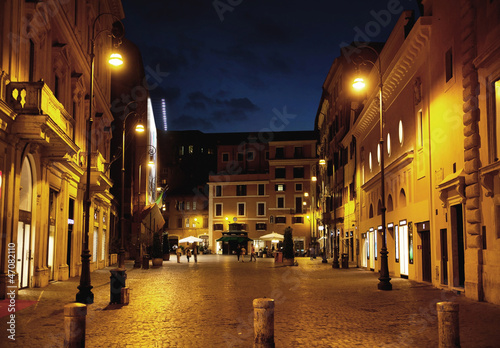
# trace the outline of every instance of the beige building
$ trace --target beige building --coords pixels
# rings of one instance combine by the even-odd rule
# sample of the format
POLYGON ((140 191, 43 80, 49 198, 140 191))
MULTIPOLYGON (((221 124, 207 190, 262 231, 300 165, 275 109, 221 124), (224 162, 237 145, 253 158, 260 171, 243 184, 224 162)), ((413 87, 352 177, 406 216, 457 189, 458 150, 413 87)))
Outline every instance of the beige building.
MULTIPOLYGON (((93 22, 100 11, 114 14, 100 17, 96 24, 96 31, 111 27, 115 19, 124 17, 121 1, 106 1, 40 2, 0 1, 2 20, 0 31, 0 178, 1 185, 0 207, 0 251, 0 297, 4 299, 7 283, 15 272, 19 288, 46 286, 50 280, 63 280, 80 274, 81 261, 84 201, 87 162, 86 127, 88 117, 91 69, 88 49, 93 22), (15 264, 11 263, 15 254, 15 264)), ((94 118, 92 132, 93 138, 91 160, 91 198, 89 240, 91 270, 107 266, 110 221, 113 214, 109 189, 112 184, 106 164, 110 158, 109 142, 111 135, 107 130, 113 119, 110 109, 110 68, 106 65, 111 46, 111 38, 101 34, 96 41, 94 97, 94 111, 99 117, 94 118)))
MULTIPOLYGON (((500 65, 499 33, 500 29, 500 6, 499 2, 461 1, 458 7, 455 2, 440 0, 422 1, 422 14, 413 24, 411 12, 403 13, 379 54, 363 57, 364 51, 360 43, 355 43, 356 53, 375 64, 360 65, 359 73, 364 75, 368 87, 361 94, 349 96, 346 82, 342 87, 346 102, 352 111, 350 119, 345 119, 343 123, 348 129, 336 128, 332 136, 330 125, 336 122, 338 100, 330 97, 336 82, 348 79, 346 67, 332 69, 323 88, 327 91, 322 100, 316 126, 320 133, 319 155, 328 161, 338 151, 352 147, 354 142, 355 154, 339 164, 344 176, 342 185, 336 176, 324 175, 325 199, 330 195, 341 195, 343 200, 334 200, 331 210, 335 211, 335 227, 341 234, 341 239, 350 237, 350 227, 359 246, 358 265, 376 271, 380 270, 380 250, 382 241, 381 156, 385 159, 385 201, 389 276, 407 278, 430 283, 437 287, 458 291, 473 299, 500 303, 499 240, 500 212, 499 193, 499 128, 498 116, 500 65), (383 142, 380 148, 379 95, 380 75, 383 87, 383 142), (338 186, 343 186, 343 190, 333 190, 332 181, 338 186), (332 142, 340 133, 342 140, 332 142)), ((325 170, 337 174, 338 168, 334 168, 325 170)))

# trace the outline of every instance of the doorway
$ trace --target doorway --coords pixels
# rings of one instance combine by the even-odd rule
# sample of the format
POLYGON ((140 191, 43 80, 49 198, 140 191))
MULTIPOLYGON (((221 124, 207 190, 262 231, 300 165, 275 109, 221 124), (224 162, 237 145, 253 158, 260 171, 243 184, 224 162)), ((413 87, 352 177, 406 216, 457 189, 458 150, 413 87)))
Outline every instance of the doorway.
POLYGON ((431 282, 431 274, 432 270, 431 265, 431 248, 430 235, 430 231, 425 230, 420 232, 422 247, 422 265, 421 263, 422 271, 422 281, 431 282))
POLYGON ((32 270, 32 265, 33 255, 31 246, 33 238, 31 226, 32 214, 33 190, 33 176, 30 162, 27 157, 25 157, 21 169, 20 191, 19 212, 19 216, 17 232, 17 259, 16 272, 18 273, 19 281, 18 288, 25 288, 30 286, 30 282, 32 270))
POLYGON ((447 234, 447 229, 440 229, 441 256, 441 284, 446 285, 448 285, 448 255, 447 234))
POLYGON ((462 204, 459 204, 451 206, 451 224, 453 258, 453 286, 458 287, 464 287, 465 281, 465 255, 463 223, 463 215, 462 204))
POLYGON ((399 232, 399 239, 400 245, 399 250, 400 276, 403 278, 408 278, 409 251, 408 236, 408 227, 405 220, 403 225, 400 221, 399 232))

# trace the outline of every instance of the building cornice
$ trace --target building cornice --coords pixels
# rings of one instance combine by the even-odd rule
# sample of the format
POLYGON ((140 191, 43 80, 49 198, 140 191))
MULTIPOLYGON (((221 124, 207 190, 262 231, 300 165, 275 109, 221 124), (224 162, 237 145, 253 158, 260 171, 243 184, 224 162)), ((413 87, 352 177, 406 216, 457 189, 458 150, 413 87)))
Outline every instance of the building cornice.
MULTIPOLYGON (((431 33, 432 17, 420 17, 412 30, 392 59, 391 62, 383 72, 383 99, 385 106, 390 105, 392 101, 396 98, 401 89, 401 85, 404 85, 413 74, 418 67, 415 63, 422 56, 422 52, 429 43, 431 33)), ((360 139, 362 135, 367 135, 379 119, 379 102, 378 100, 379 88, 373 88, 372 92, 368 98, 364 108, 350 132, 348 132, 344 138, 349 138, 353 135, 360 139)), ((377 73, 376 69, 372 69, 370 79, 378 81, 377 73)), ((382 59, 385 58, 382 50, 382 59)))

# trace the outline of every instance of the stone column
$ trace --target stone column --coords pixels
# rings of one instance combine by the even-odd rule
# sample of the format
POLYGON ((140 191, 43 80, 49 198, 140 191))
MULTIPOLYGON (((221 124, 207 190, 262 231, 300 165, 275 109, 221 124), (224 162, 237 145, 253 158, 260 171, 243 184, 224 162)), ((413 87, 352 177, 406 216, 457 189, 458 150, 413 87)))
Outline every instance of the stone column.
POLYGON ((464 150, 465 193, 466 197, 465 212, 465 227, 467 246, 465 257, 465 292, 466 296, 478 301, 483 300, 482 277, 482 262, 481 217, 481 191, 478 172, 481 165, 479 151, 481 141, 479 131, 478 123, 480 115, 478 96, 480 91, 477 69, 474 65, 473 61, 476 56, 476 43, 475 17, 476 13, 471 0, 461 0, 461 15, 462 31, 461 35, 462 51, 463 98, 464 150))

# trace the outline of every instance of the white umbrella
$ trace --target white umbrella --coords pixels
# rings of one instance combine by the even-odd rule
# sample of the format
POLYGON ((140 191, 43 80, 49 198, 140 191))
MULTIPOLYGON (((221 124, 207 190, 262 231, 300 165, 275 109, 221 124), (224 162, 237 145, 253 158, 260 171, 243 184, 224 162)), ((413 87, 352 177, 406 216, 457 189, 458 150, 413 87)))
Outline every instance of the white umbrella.
POLYGON ((273 232, 272 233, 264 235, 260 237, 259 238, 259 239, 264 240, 283 240, 284 238, 284 236, 280 234, 273 232))
POLYGON ((180 240, 179 239, 179 243, 190 243, 199 242, 203 242, 203 239, 192 236, 191 236, 184 238, 180 240))

